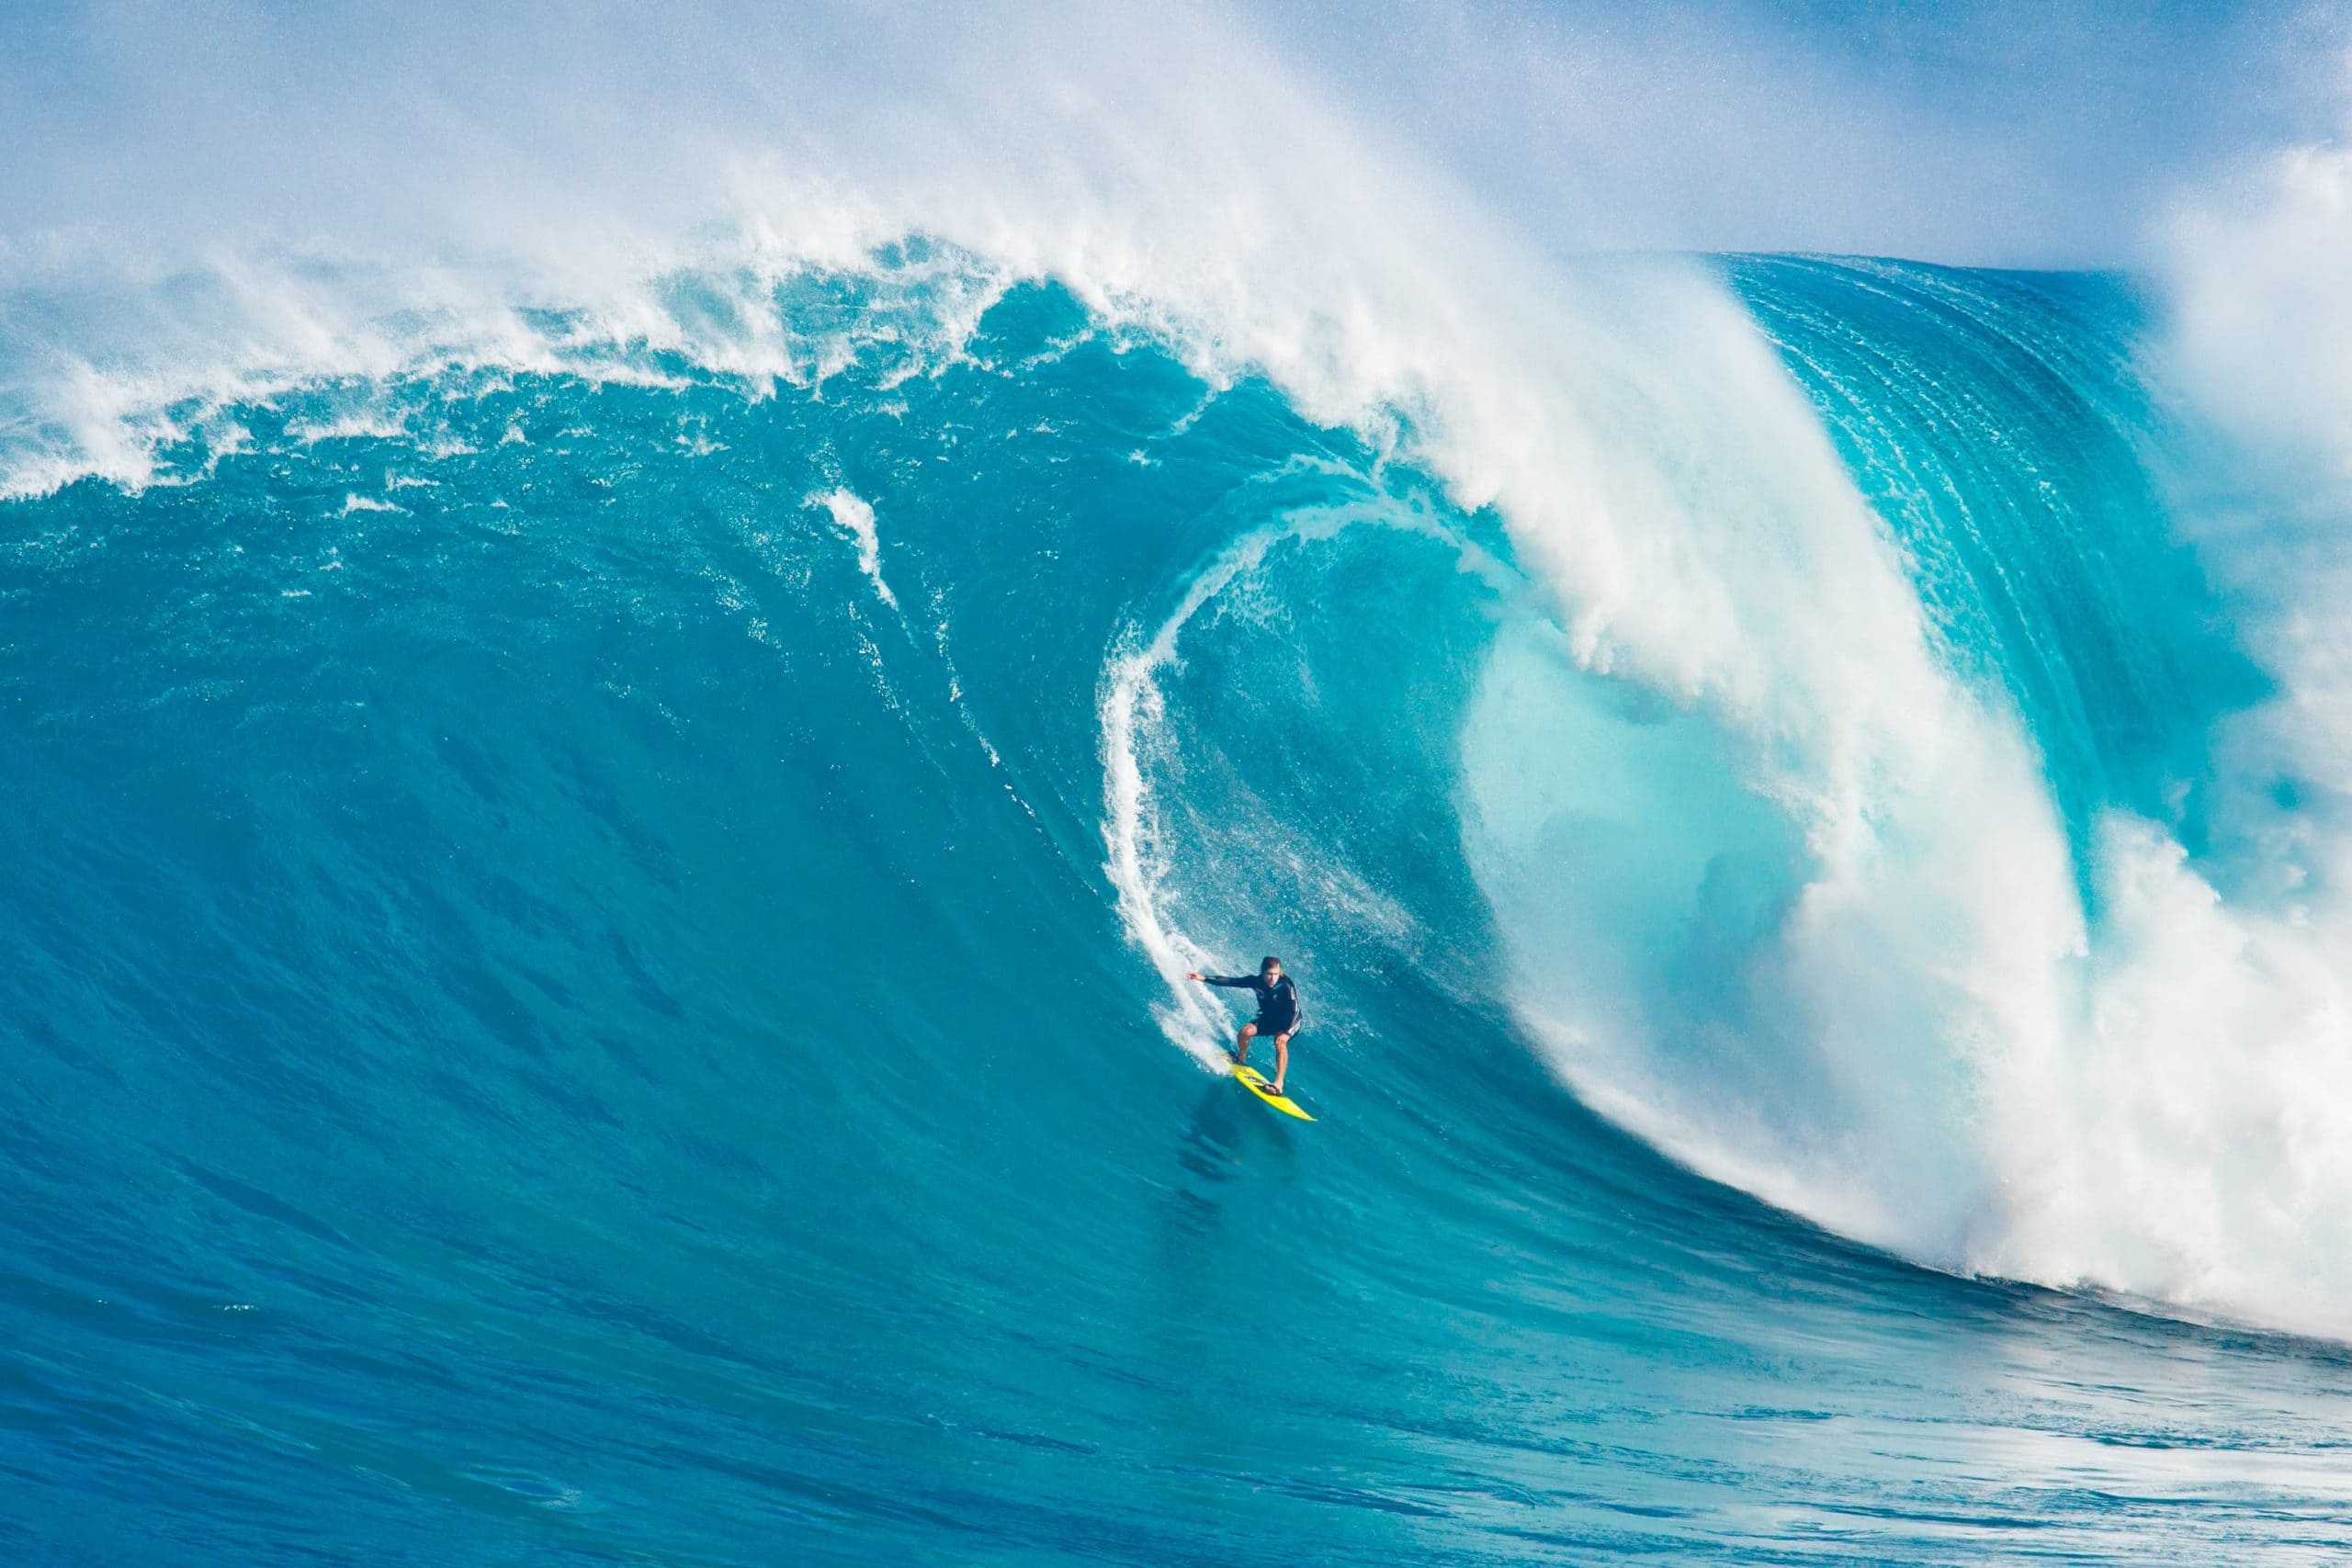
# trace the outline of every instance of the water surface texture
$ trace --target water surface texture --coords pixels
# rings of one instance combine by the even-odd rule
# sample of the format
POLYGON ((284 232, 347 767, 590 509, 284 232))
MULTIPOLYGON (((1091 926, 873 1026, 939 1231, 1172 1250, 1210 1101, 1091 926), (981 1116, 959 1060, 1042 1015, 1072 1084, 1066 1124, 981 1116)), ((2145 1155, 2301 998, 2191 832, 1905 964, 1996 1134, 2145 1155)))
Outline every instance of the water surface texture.
POLYGON ((17 1562, 838 1563, 2314 1562, 2352 1551, 2344 1153, 2313 1140, 2287 1058, 2238 1068, 2216 1043, 2303 1039, 2326 1002, 2231 1003, 2197 964, 2289 975, 2301 885, 2281 875, 2313 776, 2240 739, 2285 679, 2244 586, 2186 543, 2206 460, 2143 370, 2143 305, 2120 279, 1768 256, 1589 265, 1591 356, 1556 389, 1578 421, 1440 400, 1367 418, 1087 292, 916 238, 851 265, 665 280, 666 338, 526 313, 503 351, 416 352, 164 399, 107 448, 56 390, 40 300, 14 318, 0 558, 0 1539, 17 1562), (1274 953, 1298 976, 1311 1017, 1291 1072, 1313 1126, 1272 1115, 1216 1071, 1225 1003, 1181 978, 1274 953))

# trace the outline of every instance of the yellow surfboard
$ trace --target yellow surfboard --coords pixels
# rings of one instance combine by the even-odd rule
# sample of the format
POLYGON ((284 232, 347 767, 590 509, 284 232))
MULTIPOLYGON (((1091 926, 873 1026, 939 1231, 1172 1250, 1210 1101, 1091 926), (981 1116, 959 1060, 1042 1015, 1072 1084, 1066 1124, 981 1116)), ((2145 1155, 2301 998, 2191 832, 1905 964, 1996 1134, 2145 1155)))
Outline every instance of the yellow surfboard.
POLYGON ((1273 1094, 1271 1083, 1254 1068, 1245 1065, 1236 1065, 1232 1069, 1234 1077, 1257 1098, 1283 1113, 1301 1120, 1311 1122, 1316 1121, 1286 1096, 1273 1094))

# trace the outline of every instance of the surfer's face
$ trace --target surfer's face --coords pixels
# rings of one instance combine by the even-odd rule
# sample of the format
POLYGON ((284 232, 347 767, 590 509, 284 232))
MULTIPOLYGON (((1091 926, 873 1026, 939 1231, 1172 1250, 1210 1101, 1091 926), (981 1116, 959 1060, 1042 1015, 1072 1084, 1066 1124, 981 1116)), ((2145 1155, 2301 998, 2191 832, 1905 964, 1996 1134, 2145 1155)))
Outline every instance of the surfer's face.
POLYGON ((1271 964, 1265 966, 1261 971, 1261 978, 1271 983, 1279 981, 1282 973, 1280 964, 1271 964))

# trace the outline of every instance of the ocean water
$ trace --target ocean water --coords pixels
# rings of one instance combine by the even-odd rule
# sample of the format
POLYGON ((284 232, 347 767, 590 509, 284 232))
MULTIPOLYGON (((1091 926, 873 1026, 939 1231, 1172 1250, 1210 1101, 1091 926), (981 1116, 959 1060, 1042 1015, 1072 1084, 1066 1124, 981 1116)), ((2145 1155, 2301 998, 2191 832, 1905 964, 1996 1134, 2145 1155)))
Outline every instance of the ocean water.
POLYGON ((26 1562, 835 1563, 2332 1562, 2352 1549, 2352 1156, 2339 1147, 2326 732, 2296 694, 2297 598, 2245 545, 2258 502, 2165 382, 2149 304, 2127 279, 1775 256, 1581 263, 1578 369, 1530 389, 1479 360, 1393 397, 1075 281, 918 237, 843 263, 661 276, 632 327, 542 303, 471 335, 393 319, 373 350, 174 381, 147 360, 67 359, 75 300, 19 299, 0 339, 0 1542, 26 1562), (1299 979, 1311 1016, 1291 1067, 1313 1126, 1272 1116, 1218 1072, 1227 1013, 1182 975, 1274 952, 1299 979))

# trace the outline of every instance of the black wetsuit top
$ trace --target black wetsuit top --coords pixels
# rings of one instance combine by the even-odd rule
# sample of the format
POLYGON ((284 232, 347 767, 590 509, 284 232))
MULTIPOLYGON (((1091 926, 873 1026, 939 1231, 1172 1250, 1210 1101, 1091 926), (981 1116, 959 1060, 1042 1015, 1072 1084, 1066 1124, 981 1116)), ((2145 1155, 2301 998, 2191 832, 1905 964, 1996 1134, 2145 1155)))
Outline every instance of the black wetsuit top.
POLYGON ((1216 987, 1249 989, 1254 993, 1257 1003, 1256 1026, 1261 1033, 1295 1033, 1303 1023, 1303 1011, 1292 978, 1286 975, 1270 985, 1258 975, 1233 976, 1203 976, 1207 984, 1216 987))

